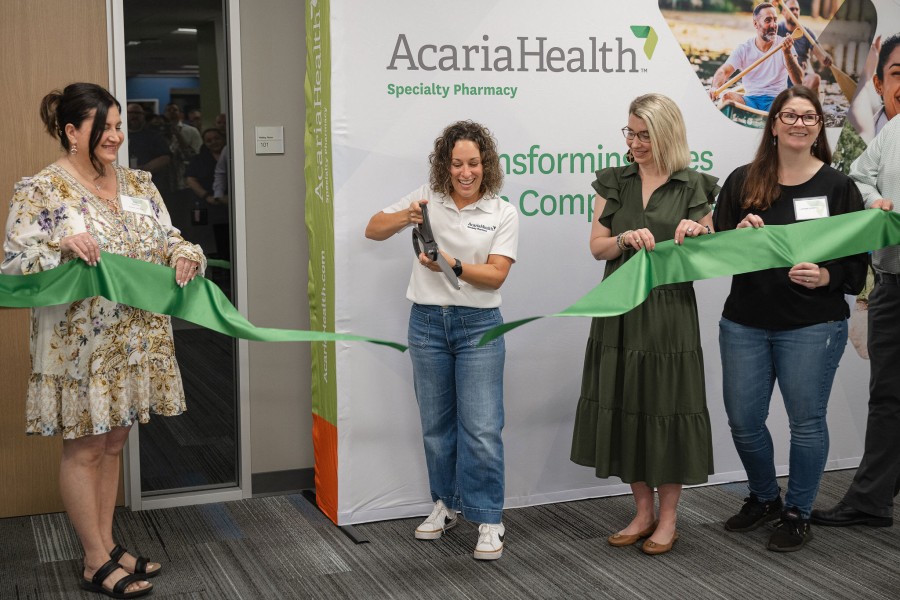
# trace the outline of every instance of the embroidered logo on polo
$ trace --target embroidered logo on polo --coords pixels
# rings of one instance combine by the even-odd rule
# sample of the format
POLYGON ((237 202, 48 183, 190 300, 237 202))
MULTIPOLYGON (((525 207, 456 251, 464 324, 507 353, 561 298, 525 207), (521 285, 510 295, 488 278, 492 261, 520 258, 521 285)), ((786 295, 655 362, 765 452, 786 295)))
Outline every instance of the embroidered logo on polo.
POLYGON ((475 223, 469 222, 466 227, 468 229, 485 232, 492 232, 496 230, 496 225, 484 225, 479 223, 475 223))

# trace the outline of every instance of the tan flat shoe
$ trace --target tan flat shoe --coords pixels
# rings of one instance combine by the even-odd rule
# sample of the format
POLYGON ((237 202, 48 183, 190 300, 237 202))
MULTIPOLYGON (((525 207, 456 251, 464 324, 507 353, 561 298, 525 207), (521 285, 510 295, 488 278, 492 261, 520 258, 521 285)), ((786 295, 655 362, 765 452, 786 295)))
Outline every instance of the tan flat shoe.
POLYGON ((637 534, 628 534, 616 533, 608 537, 608 543, 615 547, 622 547, 632 545, 641 539, 648 537, 653 534, 657 527, 659 521, 655 521, 648 527, 637 534))
POLYGON ((670 551, 679 537, 678 532, 676 531, 671 541, 667 544, 659 544, 649 539, 645 541, 641 548, 644 553, 650 555, 656 555, 663 554, 670 551))

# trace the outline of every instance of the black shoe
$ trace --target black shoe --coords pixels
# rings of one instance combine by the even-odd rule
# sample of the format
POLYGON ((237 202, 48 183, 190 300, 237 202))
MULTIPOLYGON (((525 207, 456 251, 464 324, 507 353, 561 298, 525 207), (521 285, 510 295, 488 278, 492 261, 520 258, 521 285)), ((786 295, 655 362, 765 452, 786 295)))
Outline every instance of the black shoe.
POLYGON ((893 524, 893 517, 880 517, 857 510, 842 502, 838 502, 833 508, 823 510, 815 509, 812 511, 811 522, 818 525, 835 527, 857 525, 865 525, 873 527, 891 527, 893 524))
POLYGON ((800 513, 796 508, 791 507, 784 510, 779 521, 775 526, 776 531, 770 537, 767 546, 768 550, 779 552, 791 552, 799 550, 813 537, 809 519, 802 519, 800 513))
POLYGON ((761 502, 752 492, 749 497, 745 499, 745 503, 739 513, 733 516, 726 521, 724 525, 726 530, 734 532, 745 532, 753 530, 765 523, 778 517, 782 510, 783 504, 779 495, 776 499, 765 502, 761 502))

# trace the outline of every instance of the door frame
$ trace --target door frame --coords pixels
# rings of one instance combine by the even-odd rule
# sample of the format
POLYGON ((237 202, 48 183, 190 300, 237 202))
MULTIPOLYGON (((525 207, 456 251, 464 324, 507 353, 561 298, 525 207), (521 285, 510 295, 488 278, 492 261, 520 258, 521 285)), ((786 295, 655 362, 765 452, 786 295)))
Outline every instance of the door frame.
MULTIPOLYGON (((124 452, 125 503, 134 511, 246 499, 252 496, 248 340, 238 340, 236 361, 238 440, 238 482, 234 487, 173 493, 143 498, 140 477, 139 427, 132 427, 124 452)), ((232 192, 234 241, 232 261, 236 306, 243 316, 247 317, 246 232, 245 219, 244 138, 241 66, 240 0, 222 0, 226 30, 225 50, 226 64, 220 66, 220 73, 224 70, 228 87, 227 94, 223 94, 230 118, 229 129, 233 187, 232 192)), ((108 53, 110 79, 109 88, 118 99, 126 98, 124 15, 123 0, 106 0, 107 8, 108 53)), ((120 148, 119 161, 128 165, 127 148, 120 148)))

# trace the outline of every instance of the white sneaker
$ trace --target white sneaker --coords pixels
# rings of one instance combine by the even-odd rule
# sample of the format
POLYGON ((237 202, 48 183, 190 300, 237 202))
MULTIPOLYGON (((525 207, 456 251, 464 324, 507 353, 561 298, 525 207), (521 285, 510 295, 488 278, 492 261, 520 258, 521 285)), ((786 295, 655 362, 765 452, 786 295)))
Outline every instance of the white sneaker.
POLYGON ((505 526, 501 523, 499 524, 481 524, 479 527, 479 538, 474 553, 474 558, 481 560, 495 560, 501 557, 503 550, 503 543, 505 531, 505 526))
POLYGON ((419 525, 415 532, 416 539, 431 540, 440 538, 444 531, 449 530, 457 524, 457 516, 455 511, 448 509, 442 500, 438 500, 435 504, 433 511, 428 518, 419 525))

